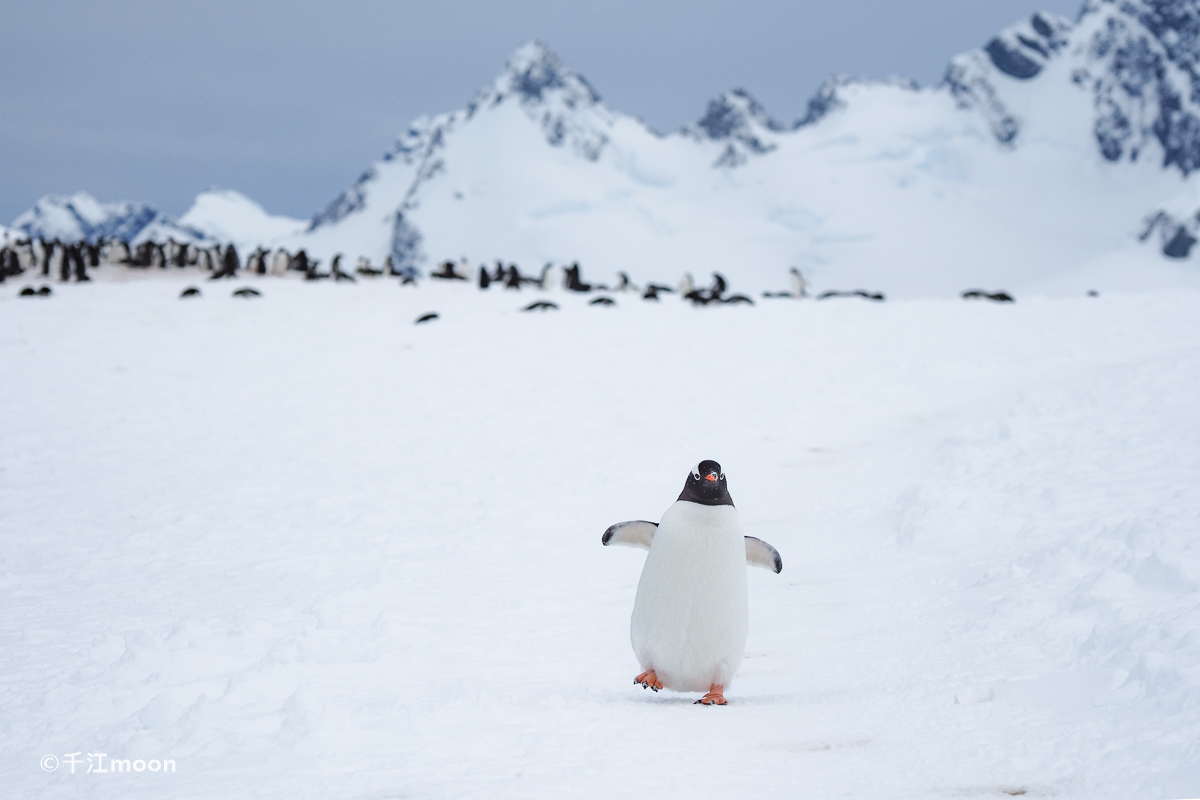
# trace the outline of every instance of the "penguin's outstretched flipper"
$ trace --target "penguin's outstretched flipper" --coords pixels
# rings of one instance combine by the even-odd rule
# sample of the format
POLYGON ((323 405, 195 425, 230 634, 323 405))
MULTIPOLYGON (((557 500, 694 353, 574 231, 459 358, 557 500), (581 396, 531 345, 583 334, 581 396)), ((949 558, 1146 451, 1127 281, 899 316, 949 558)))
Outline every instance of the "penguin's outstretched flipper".
POLYGON ((749 536, 745 536, 746 558, 748 564, 763 567, 777 573, 782 571, 782 560, 780 554, 774 547, 762 540, 749 536))
POLYGON ((649 550, 658 525, 653 522, 639 520, 619 523, 607 528, 602 537, 602 544, 606 546, 612 544, 639 547, 649 550))

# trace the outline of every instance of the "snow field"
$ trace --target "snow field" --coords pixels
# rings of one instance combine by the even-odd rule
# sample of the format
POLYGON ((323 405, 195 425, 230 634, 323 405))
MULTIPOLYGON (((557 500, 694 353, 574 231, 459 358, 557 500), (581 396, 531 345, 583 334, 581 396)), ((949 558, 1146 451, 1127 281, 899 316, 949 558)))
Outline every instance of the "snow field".
POLYGON ((1200 293, 1185 291, 1026 300, 1011 306, 956 301, 760 301, 757 307, 701 308, 622 297, 609 309, 555 291, 560 312, 518 313, 540 294, 447 286, 247 280, 265 293, 252 301, 228 297, 237 282, 203 283, 200 300, 175 299, 193 277, 170 274, 147 280, 58 286, 49 300, 0 295, 0 531, 0 784, 26 797, 399 797, 826 796, 917 798, 977 796, 1186 797, 1200 796, 1200 557, 1200 425, 1194 410, 1200 379, 1200 293), (781 575, 751 569, 749 654, 721 709, 692 706, 695 696, 639 690, 627 629, 643 553, 600 547, 599 536, 614 521, 660 517, 698 459, 720 460, 747 530, 783 553, 781 575), (44 773, 39 758, 76 752, 177 760, 175 774, 44 773), (412 325, 427 310, 441 319, 412 325))

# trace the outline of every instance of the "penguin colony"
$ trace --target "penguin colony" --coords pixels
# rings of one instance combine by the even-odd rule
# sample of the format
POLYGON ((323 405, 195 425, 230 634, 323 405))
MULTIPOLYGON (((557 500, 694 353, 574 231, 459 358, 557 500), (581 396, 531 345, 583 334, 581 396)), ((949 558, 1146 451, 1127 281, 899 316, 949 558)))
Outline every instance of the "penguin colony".
POLYGON ((658 523, 641 520, 619 523, 605 530, 601 544, 635 546, 649 550, 637 589, 631 621, 631 643, 642 670, 633 683, 657 691, 666 688, 682 692, 706 692, 696 704, 727 705, 724 695, 743 659, 748 628, 747 563, 780 573, 783 561, 776 549, 760 539, 745 536, 720 463, 705 459, 692 469, 676 502, 669 507, 658 523))
MULTIPOLYGON (((167 239, 166 243, 147 240, 134 244, 121 239, 100 238, 70 242, 39 237, 5 241, 0 249, 0 283, 24 274, 67 282, 91 281, 88 270, 107 265, 120 265, 132 269, 199 268, 211 280, 233 278, 242 273, 278 276, 298 274, 308 281, 354 282, 360 278, 396 277, 402 286, 417 286, 418 274, 411 268, 397 268, 389 255, 377 266, 364 256, 358 257, 352 272, 344 264, 344 254, 334 254, 327 269, 322 269, 322 259, 310 257, 303 248, 295 253, 258 247, 243 260, 233 244, 204 245, 167 239)), ((552 263, 545 264, 537 276, 522 274, 517 264, 495 260, 493 268, 483 264, 474 270, 465 257, 458 262, 445 261, 427 275, 430 280, 470 282, 485 290, 495 285, 511 291, 529 287, 544 289, 560 286, 570 292, 602 294, 589 303, 598 306, 613 306, 617 302, 606 294, 638 294, 646 301, 659 301, 662 294, 676 294, 694 306, 754 304, 754 300, 745 294, 727 293, 728 283, 720 273, 714 273, 711 285, 699 286, 688 272, 676 287, 651 282, 640 288, 625 271, 619 271, 613 285, 585 281, 578 261, 557 269, 552 263)), ((763 299, 809 297, 809 284, 797 267, 789 269, 790 289, 762 292, 763 299)), ((884 301, 884 293, 859 289, 848 291, 831 290, 820 293, 815 299, 850 298, 884 301)), ((998 302, 1014 302, 1008 292, 973 289, 961 293, 964 299, 986 299, 998 302)), ((551 303, 534 303, 521 310, 545 310, 558 307, 551 303)))

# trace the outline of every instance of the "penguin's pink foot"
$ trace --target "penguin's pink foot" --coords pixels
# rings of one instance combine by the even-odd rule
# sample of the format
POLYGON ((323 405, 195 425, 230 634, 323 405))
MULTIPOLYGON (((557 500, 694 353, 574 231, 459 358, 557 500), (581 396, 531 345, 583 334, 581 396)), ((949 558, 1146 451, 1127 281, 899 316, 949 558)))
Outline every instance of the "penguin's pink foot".
POLYGON ((635 684, 651 689, 656 692, 662 689, 663 685, 658 679, 654 670, 650 670, 640 674, 635 677, 635 684))
POLYGON ((723 697, 723 687, 713 684, 710 688, 709 692, 703 697, 695 702, 695 704, 714 705, 727 705, 728 701, 723 697))

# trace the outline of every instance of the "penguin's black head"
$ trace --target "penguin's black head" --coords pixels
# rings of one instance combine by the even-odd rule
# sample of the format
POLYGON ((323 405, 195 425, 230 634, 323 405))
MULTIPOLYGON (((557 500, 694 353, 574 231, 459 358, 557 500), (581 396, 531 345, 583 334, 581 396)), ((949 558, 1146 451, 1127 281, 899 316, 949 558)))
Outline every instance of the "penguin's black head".
POLYGON ((726 477, 719 463, 711 460, 704 460, 695 466, 688 476, 683 491, 677 500, 694 502, 705 505, 734 505, 727 487, 726 477))

